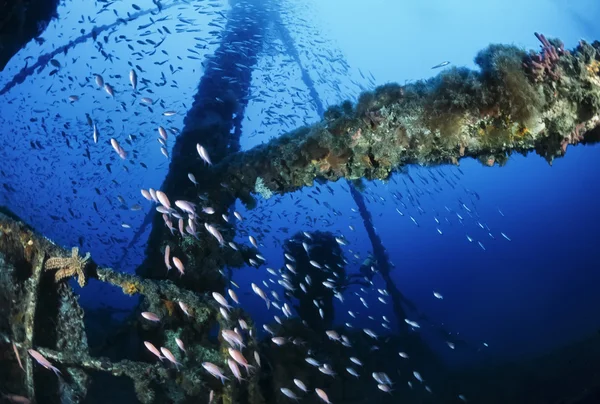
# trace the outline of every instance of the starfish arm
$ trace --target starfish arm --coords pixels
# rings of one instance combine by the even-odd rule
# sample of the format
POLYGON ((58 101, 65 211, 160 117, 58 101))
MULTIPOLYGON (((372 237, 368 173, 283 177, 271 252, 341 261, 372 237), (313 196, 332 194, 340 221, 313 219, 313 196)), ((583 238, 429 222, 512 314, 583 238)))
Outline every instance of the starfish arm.
POLYGON ((45 271, 46 270, 50 270, 62 268, 68 266, 71 260, 70 258, 54 257, 52 257, 47 260, 44 266, 45 271))
POLYGON ((68 267, 60 269, 55 273, 55 282, 58 282, 63 279, 74 275, 76 271, 73 271, 71 267, 68 267))
POLYGON ((78 283, 80 287, 84 287, 86 284, 86 278, 83 267, 78 267, 77 271, 78 279, 78 283))

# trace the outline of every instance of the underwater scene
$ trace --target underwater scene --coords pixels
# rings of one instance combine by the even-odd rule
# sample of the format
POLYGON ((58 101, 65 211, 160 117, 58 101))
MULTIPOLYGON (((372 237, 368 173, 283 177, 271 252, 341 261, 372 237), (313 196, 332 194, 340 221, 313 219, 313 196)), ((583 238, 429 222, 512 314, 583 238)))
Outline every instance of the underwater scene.
POLYGON ((131 404, 319 404, 600 404, 600 62, 600 3, 595 0, 477 0, 366 0, 0 0, 0 403, 131 404))

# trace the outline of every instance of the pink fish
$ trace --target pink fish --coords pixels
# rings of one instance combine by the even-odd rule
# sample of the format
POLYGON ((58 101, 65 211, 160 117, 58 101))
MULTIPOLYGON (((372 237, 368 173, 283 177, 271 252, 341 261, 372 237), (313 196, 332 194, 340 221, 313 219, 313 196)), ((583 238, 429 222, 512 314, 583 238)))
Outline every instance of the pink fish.
POLYGON ((143 197, 149 201, 153 201, 153 199, 149 191, 145 190, 146 189, 141 189, 141 193, 143 197))
POLYGON ((164 257, 164 261, 168 271, 172 268, 170 264, 170 247, 168 244, 165 248, 164 257))
POLYGON ((156 197, 161 204, 168 209, 171 209, 171 205, 169 200, 167 196, 164 192, 160 191, 156 191, 156 197))
POLYGON ((178 301, 178 304, 184 313, 188 316, 190 316, 190 313, 188 307, 184 302, 180 301, 178 301))
POLYGON ((186 228, 189 234, 193 236, 196 236, 196 232, 197 228, 196 229, 196 224, 190 217, 188 220, 188 227, 186 228))
POLYGON ((230 369, 238 381, 239 382, 241 383, 244 379, 243 379, 239 368, 234 360, 230 359, 228 359, 227 362, 230 369))
POLYGON ((47 369, 52 370, 57 376, 62 373, 37 351, 29 348, 28 352, 38 363, 47 369))
POLYGON ((180 272, 180 276, 184 274, 184 266, 180 259, 176 257, 172 257, 173 263, 178 271, 180 272))
POLYGON ((156 193, 156 190, 152 189, 154 188, 149 188, 148 191, 150 194, 152 199, 155 203, 159 203, 156 193))
POLYGON ((22 370, 25 371, 25 370, 22 364, 21 359, 16 346, 14 342, 12 343, 13 349, 15 354, 19 365, 22 370))
POLYGON ((168 227, 172 235, 174 235, 175 228, 174 227, 172 222, 165 213, 164 215, 162 216, 166 226, 168 227))
POLYGON ((207 223, 205 223, 205 227, 209 233, 215 237, 221 245, 224 245, 225 243, 224 239, 219 231, 213 226, 207 223))
POLYGON ((160 350, 165 357, 172 363, 176 366, 177 370, 181 365, 182 364, 178 362, 174 356, 167 348, 163 347, 161 347, 160 350))
POLYGON ((329 400, 327 395, 322 389, 316 388, 315 391, 319 397, 323 401, 327 404, 331 404, 331 402, 329 400))
POLYGON ((9 401, 9 402, 17 404, 29 404, 32 402, 28 398, 23 396, 12 394, 2 394, 2 397, 9 401))
POLYGON ((238 346, 240 349, 245 347, 242 336, 234 331, 230 330, 222 330, 221 334, 224 340, 225 339, 230 345, 234 346, 238 346))
POLYGON ((148 350, 156 356, 162 361, 164 358, 155 346, 151 343, 147 341, 144 341, 144 344, 148 350))
POLYGON ((141 315, 146 319, 153 322, 159 322, 160 320, 160 318, 155 314, 151 312, 142 312, 141 315))
POLYGON ((179 218, 178 223, 178 228, 181 235, 183 238, 185 235, 184 226, 184 222, 183 218, 179 218))
POLYGON ((195 210, 194 205, 190 202, 183 200, 176 200, 175 203, 176 206, 185 212, 189 213, 193 216, 195 214, 195 210))
POLYGON ((213 292, 212 295, 215 300, 222 306, 226 308, 228 309, 226 310, 230 310, 233 308, 232 306, 228 304, 227 300, 219 293, 217 292, 213 292))
POLYGON ((228 380, 230 379, 225 376, 224 375, 222 369, 212 363, 208 362, 203 362, 202 364, 203 368, 209 372, 209 373, 215 377, 220 379, 224 385, 224 380, 228 380))
POLYGON ((249 373, 249 368, 253 368, 253 366, 249 365, 249 364, 241 352, 232 348, 228 348, 228 352, 229 354, 238 364, 242 366, 246 369, 247 373, 249 373))
POLYGON ((183 341, 181 339, 177 338, 175 338, 176 343, 180 349, 184 352, 186 352, 183 341))

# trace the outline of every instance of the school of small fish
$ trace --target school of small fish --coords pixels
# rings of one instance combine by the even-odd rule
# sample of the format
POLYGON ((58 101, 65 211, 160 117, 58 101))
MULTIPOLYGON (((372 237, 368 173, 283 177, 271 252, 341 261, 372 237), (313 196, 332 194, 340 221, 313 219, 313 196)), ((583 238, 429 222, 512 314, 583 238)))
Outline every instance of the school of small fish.
MULTIPOLYGON (((218 216, 208 200, 172 200, 168 194, 147 184, 157 184, 157 172, 164 175, 180 125, 192 99, 193 87, 183 91, 177 78, 211 66, 205 60, 219 43, 226 20, 226 7, 220 0, 179 5, 177 16, 155 16, 135 28, 134 33, 106 36, 93 45, 102 58, 78 52, 52 64, 51 85, 43 87, 44 99, 33 108, 22 108, 39 93, 39 87, 27 97, 18 94, 7 100, 15 115, 0 118, 10 129, 4 138, 0 156, 19 167, 14 172, 0 171, 5 194, 0 203, 23 204, 29 208, 22 216, 44 233, 53 235, 52 227, 69 228, 68 234, 97 234, 91 239, 80 238, 74 243, 94 251, 107 262, 123 263, 124 245, 131 240, 131 228, 138 228, 143 218, 136 212, 151 209, 161 213, 165 227, 182 238, 195 237, 204 230, 218 241, 223 249, 235 249, 244 242, 257 249, 281 248, 284 234, 304 231, 303 247, 312 267, 331 275, 322 285, 334 291, 340 305, 364 306, 365 311, 347 310, 349 318, 342 320, 346 328, 353 328, 352 320, 359 319, 374 324, 361 330, 376 344, 397 326, 386 315, 372 316, 369 307, 389 306, 388 290, 376 286, 372 276, 365 279, 371 286, 347 293, 339 289, 334 270, 311 256, 311 229, 333 229, 338 243, 349 256, 348 267, 359 267, 366 255, 358 246, 360 221, 357 210, 343 211, 323 200, 326 193, 343 199, 349 192, 346 184, 317 185, 283 197, 261 202, 260 209, 244 212, 240 207, 229 215, 218 216), (35 176, 35 196, 47 194, 57 201, 50 203, 15 191, 21 180, 35 176), (178 33, 195 46, 178 55, 169 47, 178 33), (225 239, 219 228, 225 223, 236 223, 238 234, 235 240, 225 239), (209 38, 202 36, 194 18, 206 19, 212 30, 209 38), (30 158, 15 162, 24 141, 29 145, 30 158), (59 185, 55 172, 66 172, 70 183, 59 185), (69 67, 84 65, 87 74, 77 76, 69 67), (347 234, 336 226, 341 223, 348 228, 347 234), (107 253, 114 244, 122 247, 107 253)), ((444 236, 458 233, 483 252, 494 242, 512 240, 506 233, 491 228, 477 210, 478 193, 460 186, 461 168, 455 167, 419 169, 393 177, 388 184, 369 183, 363 194, 369 206, 397 223, 444 236), (450 188, 458 194, 455 205, 424 209, 422 201, 450 188)), ((286 252, 279 268, 260 253, 247 261, 248 267, 265 268, 266 277, 241 287, 234 282, 225 295, 215 290, 210 296, 223 317, 233 326, 219 331, 228 345, 227 368, 208 362, 201 363, 206 373, 224 383, 244 383, 244 374, 261 370, 261 355, 245 348, 250 329, 243 319, 234 317, 231 310, 235 305, 247 308, 258 302, 279 323, 298 314, 281 297, 294 290, 290 279, 301 276, 300 289, 308 294, 312 281, 296 270, 297 257, 286 252)), ((314 120, 316 116, 304 88, 287 85, 291 73, 276 69, 290 63, 280 42, 265 42, 266 52, 257 69, 248 108, 262 118, 247 139, 247 147, 314 120), (295 112, 278 113, 285 103, 295 112), (278 93, 285 93, 289 99, 278 98, 278 93)), ((336 99, 374 86, 374 76, 359 71, 361 78, 346 83, 337 79, 349 71, 349 65, 316 34, 298 34, 312 29, 309 20, 292 8, 282 9, 282 15, 298 38, 298 50, 313 63, 317 86, 326 87, 324 98, 336 99)), ((315 358, 313 348, 307 347, 305 360, 318 372, 333 377, 345 372, 356 378, 373 378, 373 388, 392 395, 395 375, 363 370, 363 361, 353 353, 351 341, 338 329, 327 330, 324 337, 349 347, 346 369, 333 369, 330 364, 315 358)), ((159 360, 177 369, 185 366, 186 340, 176 339, 178 351, 156 346, 150 341, 142 341, 146 349, 159 360)), ((310 386, 296 377, 279 391, 293 401, 312 393, 324 403, 332 403, 324 386, 310 386)), ((164 272, 186 277, 185 259, 173 255, 168 245, 164 252, 164 272)), ((302 341, 280 335, 268 324, 261 325, 274 345, 302 345, 302 341)), ((196 149, 198 165, 213 165, 210 148, 198 142, 196 149)), ((40 365, 60 376, 60 370, 33 348, 27 353, 40 365)), ((407 383, 413 389, 415 379, 429 394, 434 392, 426 383, 426 375, 414 370, 407 383)), ((110 2, 98 1, 102 5, 96 17, 81 16, 82 24, 110 12, 110 2)), ((142 321, 159 325, 162 319, 153 312, 141 312, 142 321)), ((417 318, 403 320, 415 333, 426 325, 417 318)), ((435 300, 447 300, 441 287, 431 291, 435 300)), ((188 180, 202 192, 194 173, 186 173, 188 180)), ((186 316, 194 315, 182 301, 177 304, 186 316)), ((410 361, 410 353, 399 350, 398 357, 410 361)), ((315 298, 314 303, 323 318, 322 302, 315 298)), ((456 349, 451 339, 445 342, 450 349, 456 349)), ((242 73, 248 66, 235 67, 242 73)), ((369 269, 377 275, 376 264, 369 269)), ((433 69, 450 64, 444 61, 433 69)), ((247 41, 267 41, 263 37, 247 41)))
MULTIPOLYGON (((59 18, 46 29, 43 37, 58 39, 42 40, 23 49, 0 74, 0 86, 15 78, 41 54, 50 54, 59 46, 77 37, 82 30, 122 21, 144 8, 153 9, 162 4, 165 9, 129 22, 55 56, 35 74, 2 96, 0 156, 4 164, 0 171, 0 204, 9 206, 24 220, 64 244, 77 245, 105 263, 132 270, 139 264, 140 255, 135 253, 144 241, 135 242, 134 232, 143 225, 145 208, 139 199, 139 189, 159 186, 167 172, 175 140, 183 128, 183 120, 193 101, 202 72, 213 67, 212 57, 215 52, 245 52, 259 42, 263 51, 255 67, 239 64, 226 78, 234 86, 250 68, 254 77, 247 99, 248 105, 243 124, 242 148, 246 149, 267 141, 285 131, 319 120, 304 86, 296 81, 295 62, 286 55, 287 49, 269 34, 257 35, 219 48, 227 23, 229 1, 211 0, 200 2, 154 1, 145 5, 126 4, 105 0, 90 5, 82 0, 74 0, 58 6, 59 18), (61 240, 64 234, 72 235, 69 240, 61 240)), ((277 11, 295 37, 295 44, 321 93, 324 102, 333 103, 344 97, 354 98, 362 91, 374 87, 376 79, 370 74, 352 70, 341 54, 311 23, 312 9, 300 10, 297 4, 282 2, 277 11)), ((239 7, 253 8, 252 2, 239 1, 239 7)))

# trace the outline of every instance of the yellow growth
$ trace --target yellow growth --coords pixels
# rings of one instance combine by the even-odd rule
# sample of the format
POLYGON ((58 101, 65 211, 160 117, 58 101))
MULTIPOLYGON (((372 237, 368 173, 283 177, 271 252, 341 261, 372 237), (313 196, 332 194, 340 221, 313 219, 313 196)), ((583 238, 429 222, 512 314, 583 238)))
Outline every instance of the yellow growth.
POLYGON ((526 136, 531 134, 531 133, 527 127, 520 125, 516 133, 516 136, 522 138, 526 136))
POLYGON ((172 316, 174 311, 175 305, 176 304, 172 301, 163 299, 164 304, 168 312, 169 316, 172 316))
POLYGON ((600 61, 596 60, 594 60, 586 67, 589 73, 593 75, 597 75, 600 74, 600 61))
POLYGON ((124 294, 131 295, 138 293, 140 292, 139 285, 135 282, 125 282, 121 285, 124 294))

